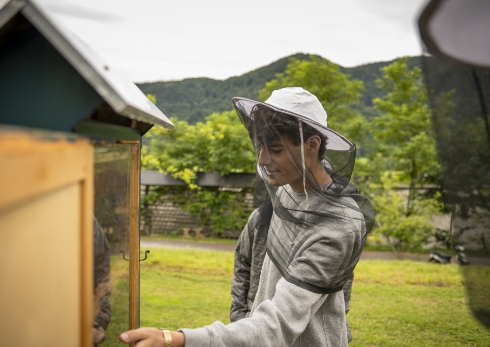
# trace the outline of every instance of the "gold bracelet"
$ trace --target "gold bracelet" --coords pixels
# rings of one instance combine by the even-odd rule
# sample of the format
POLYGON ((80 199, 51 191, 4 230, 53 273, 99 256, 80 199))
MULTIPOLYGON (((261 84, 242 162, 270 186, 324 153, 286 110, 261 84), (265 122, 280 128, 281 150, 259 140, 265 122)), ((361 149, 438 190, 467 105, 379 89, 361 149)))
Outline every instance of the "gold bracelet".
POLYGON ((158 329, 161 330, 163 334, 164 340, 164 346, 167 347, 172 347, 173 345, 172 337, 170 331, 166 329, 162 328, 158 329))

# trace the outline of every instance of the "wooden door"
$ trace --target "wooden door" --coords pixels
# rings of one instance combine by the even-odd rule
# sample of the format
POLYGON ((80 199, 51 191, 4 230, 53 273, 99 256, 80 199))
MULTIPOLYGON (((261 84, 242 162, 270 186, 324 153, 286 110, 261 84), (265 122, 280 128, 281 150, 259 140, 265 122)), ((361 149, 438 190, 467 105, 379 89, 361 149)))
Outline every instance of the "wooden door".
POLYGON ((1 346, 92 346, 93 297, 93 148, 86 140, 68 139, 48 132, 38 133, 0 129, 0 326, 1 346))
POLYGON ((110 252, 110 274, 112 286, 110 298, 110 320, 106 332, 106 340, 101 346, 119 345, 118 336, 122 331, 139 327, 139 205, 140 183, 140 141, 124 141, 114 144, 95 144, 94 167, 94 214, 108 241, 110 252))

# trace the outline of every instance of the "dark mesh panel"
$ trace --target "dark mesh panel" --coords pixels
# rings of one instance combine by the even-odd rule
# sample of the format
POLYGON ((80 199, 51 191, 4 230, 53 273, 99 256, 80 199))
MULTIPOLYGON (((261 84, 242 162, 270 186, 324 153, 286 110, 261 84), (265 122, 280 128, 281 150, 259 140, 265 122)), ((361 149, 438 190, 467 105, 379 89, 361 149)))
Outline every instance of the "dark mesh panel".
POLYGON ((490 70, 479 70, 446 62, 428 54, 423 57, 423 69, 428 90, 438 151, 442 165, 443 187, 452 212, 452 240, 454 246, 463 246, 468 256, 471 266, 461 267, 471 310, 486 327, 490 329, 490 254, 490 128, 489 121, 490 99, 490 70))

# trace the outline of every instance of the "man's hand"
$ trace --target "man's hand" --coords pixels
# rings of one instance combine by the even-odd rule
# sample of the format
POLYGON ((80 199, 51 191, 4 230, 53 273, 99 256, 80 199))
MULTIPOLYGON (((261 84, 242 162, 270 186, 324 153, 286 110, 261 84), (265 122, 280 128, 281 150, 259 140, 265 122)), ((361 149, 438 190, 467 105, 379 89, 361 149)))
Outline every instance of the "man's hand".
POLYGON ((92 329, 93 335, 93 340, 94 344, 98 344, 102 343, 105 339, 106 337, 104 329, 101 327, 97 327, 99 328, 94 328, 92 329))
MULTIPOLYGON (((140 347, 161 347, 165 346, 165 343, 162 331, 158 329, 154 328, 140 328, 138 329, 132 330, 122 333, 119 337, 120 341, 126 343, 136 342, 135 346, 140 347)), ((173 342, 171 347, 184 347, 184 334, 180 332, 171 332, 173 342)))

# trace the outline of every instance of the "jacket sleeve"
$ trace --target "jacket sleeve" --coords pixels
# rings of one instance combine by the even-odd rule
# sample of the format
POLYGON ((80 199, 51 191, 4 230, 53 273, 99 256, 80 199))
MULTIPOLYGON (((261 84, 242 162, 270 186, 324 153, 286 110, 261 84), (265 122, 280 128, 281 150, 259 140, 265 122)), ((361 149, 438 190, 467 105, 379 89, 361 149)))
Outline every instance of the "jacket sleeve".
MULTIPOLYGON (((353 282, 354 278, 354 271, 344 285, 343 289, 345 306, 346 316, 349 311, 350 309, 350 303, 352 287, 353 282)), ((350 343, 353 339, 352 333, 348 322, 346 318, 347 332, 348 342, 350 343)))
POLYGON ((231 289, 232 301, 230 311, 230 321, 235 322, 241 319, 246 318, 247 314, 250 310, 247 303, 247 299, 250 287, 250 283, 252 255, 252 248, 254 236, 254 223, 257 212, 257 210, 255 210, 250 217, 240 236, 235 250, 234 267, 234 275, 232 281, 231 289))
MULTIPOLYGON (((303 332, 315 313, 324 302, 329 294, 319 294, 313 293, 281 279, 277 284, 274 298, 261 303, 250 317, 227 325, 219 322, 197 329, 179 329, 185 334, 185 347, 250 347, 261 346, 266 347, 291 346, 294 342, 303 332)), ((343 307, 343 300, 340 296, 341 303, 343 307)))
MULTIPOLYGON (((277 282, 275 292, 272 299, 265 300, 258 305, 250 317, 225 325, 219 321, 199 329, 181 329, 185 336, 186 347, 198 346, 203 347, 250 347, 259 345, 265 347, 291 346, 294 342, 304 331, 314 315, 323 304, 329 295, 333 295, 331 299, 337 309, 333 308, 329 315, 332 319, 340 324, 335 332, 340 340, 334 346, 346 346, 348 341, 345 318, 345 308, 343 292, 337 292, 330 294, 316 292, 295 284, 283 277, 277 282)), ((352 231, 331 236, 325 237, 316 234, 314 239, 309 246, 305 249, 292 261, 290 268, 293 273, 300 271, 311 277, 322 277, 320 283, 326 287, 346 265, 351 256, 353 245, 358 235, 352 231), (317 236, 320 240, 315 242, 317 236)))

